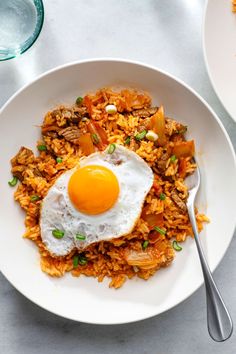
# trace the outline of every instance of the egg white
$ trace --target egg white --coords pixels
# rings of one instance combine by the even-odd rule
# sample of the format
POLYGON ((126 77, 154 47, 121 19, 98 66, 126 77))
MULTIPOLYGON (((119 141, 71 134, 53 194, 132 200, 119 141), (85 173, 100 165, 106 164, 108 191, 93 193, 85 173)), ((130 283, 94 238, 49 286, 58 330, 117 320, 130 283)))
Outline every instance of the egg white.
POLYGON ((153 172, 146 162, 135 153, 117 144, 115 151, 110 155, 107 148, 104 152, 96 152, 87 157, 81 159, 79 163, 79 167, 83 167, 89 165, 99 165, 109 168, 115 175, 119 183, 120 191, 117 202, 110 209, 103 213, 95 215, 89 215, 78 211, 71 202, 68 193, 68 185, 70 177, 78 167, 78 166, 66 172, 57 179, 55 183, 49 190, 42 203, 40 220, 41 236, 44 243, 50 253, 56 256, 65 256, 74 248, 82 250, 92 243, 120 237, 131 232, 142 210, 143 202, 153 183, 153 172), (55 229, 63 230, 65 234, 63 238, 59 239, 55 238, 51 233, 55 229), (77 240, 74 236, 78 233, 86 236, 86 240, 77 240))

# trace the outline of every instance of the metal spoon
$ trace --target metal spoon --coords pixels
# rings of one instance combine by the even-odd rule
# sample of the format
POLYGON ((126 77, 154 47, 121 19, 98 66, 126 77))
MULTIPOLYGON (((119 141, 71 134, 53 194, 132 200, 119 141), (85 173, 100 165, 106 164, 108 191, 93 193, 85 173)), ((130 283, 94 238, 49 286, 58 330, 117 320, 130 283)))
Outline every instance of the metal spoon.
POLYGON ((207 315, 208 331, 213 340, 219 342, 227 340, 231 335, 233 331, 233 325, 232 320, 219 291, 211 273, 199 239, 198 231, 195 216, 194 208, 194 204, 195 198, 199 189, 200 183, 200 172, 198 166, 193 174, 186 178, 186 184, 189 190, 189 194, 187 202, 187 207, 190 220, 192 227, 197 248, 202 268, 205 283, 207 308, 207 315))

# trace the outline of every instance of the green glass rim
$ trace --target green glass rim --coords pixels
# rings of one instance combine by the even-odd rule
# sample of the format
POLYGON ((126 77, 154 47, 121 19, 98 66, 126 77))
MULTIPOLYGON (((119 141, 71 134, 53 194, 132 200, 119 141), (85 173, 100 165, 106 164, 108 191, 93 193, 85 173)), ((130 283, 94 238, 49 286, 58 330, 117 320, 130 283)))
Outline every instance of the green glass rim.
POLYGON ((33 0, 33 2, 35 6, 37 14, 37 19, 34 31, 30 37, 20 44, 20 49, 18 52, 11 55, 9 57, 3 58, 0 57, 0 61, 4 61, 12 59, 19 56, 20 55, 27 51, 35 42, 39 36, 41 32, 43 26, 44 20, 44 8, 43 1, 41 0, 33 0))

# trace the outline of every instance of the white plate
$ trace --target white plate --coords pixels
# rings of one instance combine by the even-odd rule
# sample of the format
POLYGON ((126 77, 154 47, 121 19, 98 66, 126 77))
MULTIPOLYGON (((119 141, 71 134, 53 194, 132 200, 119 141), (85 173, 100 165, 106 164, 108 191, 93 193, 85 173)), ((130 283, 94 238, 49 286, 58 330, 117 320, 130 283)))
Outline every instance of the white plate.
POLYGON ((68 274, 64 278, 53 279, 40 271, 38 251, 32 242, 21 237, 24 231, 24 214, 13 200, 13 189, 8 186, 7 181, 11 178, 9 161, 22 144, 34 149, 40 130, 37 126, 41 124, 45 112, 59 103, 71 103, 78 96, 95 89, 108 85, 118 85, 139 88, 150 92, 155 103, 164 105, 167 115, 183 122, 189 126, 189 135, 195 139, 198 153, 198 159, 202 173, 202 185, 198 200, 199 209, 210 217, 211 221, 201 236, 208 261, 212 270, 216 268, 228 247, 233 234, 235 223, 235 208, 236 192, 235 188, 236 174, 235 157, 231 143, 221 123, 209 106, 187 86, 170 76, 154 68, 131 62, 119 60, 97 60, 71 64, 52 70, 18 92, 5 106, 0 115, 0 143, 1 159, 0 192, 1 197, 0 210, 0 228, 1 232, 0 265, 3 274, 25 296, 45 309, 67 318, 90 323, 107 324, 126 323, 143 319, 159 314, 171 308, 191 295, 203 282, 202 275, 194 241, 190 238, 183 246, 183 251, 177 254, 172 266, 158 272, 149 280, 134 279, 128 282, 119 290, 109 289, 107 281, 99 283, 93 278, 75 278, 68 274))
POLYGON ((210 79, 215 91, 225 108, 234 120, 236 121, 236 13, 232 13, 231 8, 231 0, 208 0, 206 5, 203 29, 203 45, 205 61, 210 79))

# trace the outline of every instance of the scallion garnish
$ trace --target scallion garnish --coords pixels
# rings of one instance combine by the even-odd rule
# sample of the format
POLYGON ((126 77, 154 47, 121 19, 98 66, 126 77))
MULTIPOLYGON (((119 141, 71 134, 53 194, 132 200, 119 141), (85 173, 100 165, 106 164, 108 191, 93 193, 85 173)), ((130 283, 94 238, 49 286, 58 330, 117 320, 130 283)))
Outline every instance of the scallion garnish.
POLYGON ((146 135, 146 138, 150 141, 154 142, 158 140, 158 133, 157 135, 154 131, 150 130, 149 130, 146 135))
POLYGON ((177 159, 175 155, 172 155, 170 158, 170 162, 172 162, 172 163, 176 161, 176 159, 177 159))
POLYGON ((182 247, 176 242, 178 241, 173 241, 172 244, 173 248, 177 251, 181 251, 182 249, 182 247))
POLYGON ((75 237, 76 237, 77 240, 85 240, 86 238, 86 236, 82 234, 78 233, 77 233, 75 237))
POLYGON ((30 199, 32 202, 37 201, 41 198, 37 195, 32 195, 30 198, 30 199))
POLYGON ((77 96, 76 103, 77 105, 81 105, 81 104, 83 100, 83 98, 79 96, 78 98, 77 96))
POLYGON ((108 114, 113 114, 117 113, 117 107, 113 104, 109 104, 111 105, 107 105, 105 108, 105 109, 108 114))
POLYGON ((57 157, 56 160, 57 163, 62 163, 62 158, 61 157, 57 157))
POLYGON ((115 151, 116 147, 117 146, 113 143, 114 144, 110 144, 108 151, 109 154, 111 154, 115 151))
POLYGON ((147 240, 145 240, 142 245, 142 248, 145 250, 147 247, 149 243, 149 241, 147 240))
POLYGON ((129 136, 125 139, 124 143, 125 145, 129 145, 130 143, 131 138, 129 136))
POLYGON ((15 176, 14 175, 11 181, 8 181, 9 186, 13 187, 17 184, 18 180, 19 179, 15 176))
POLYGON ((63 238, 65 233, 64 232, 64 231, 56 229, 55 228, 52 232, 52 234, 55 238, 59 239, 63 238))
POLYGON ((73 265, 75 269, 79 264, 82 265, 86 265, 87 263, 87 258, 83 255, 82 255, 78 254, 80 255, 75 255, 73 258, 73 265))
POLYGON ((79 263, 79 256, 77 255, 76 254, 73 258, 73 265, 75 269, 78 265, 79 263))
POLYGON ((163 229, 157 226, 155 226, 154 229, 155 230, 161 234, 164 235, 166 234, 166 231, 163 229))
POLYGON ((92 134, 92 139, 95 144, 98 144, 99 143, 99 139, 97 134, 93 133, 95 134, 92 134))
POLYGON ((87 263, 88 262, 86 257, 82 255, 79 255, 79 257, 78 261, 80 265, 86 265, 87 263))
POLYGON ((46 151, 47 149, 46 145, 38 145, 37 147, 39 151, 46 151))
POLYGON ((144 130, 143 131, 137 134, 136 133, 135 139, 139 141, 141 140, 146 136, 147 132, 148 131, 144 130))
POLYGON ((166 195, 163 193, 161 193, 159 197, 161 201, 162 200, 165 200, 166 199, 166 195))

